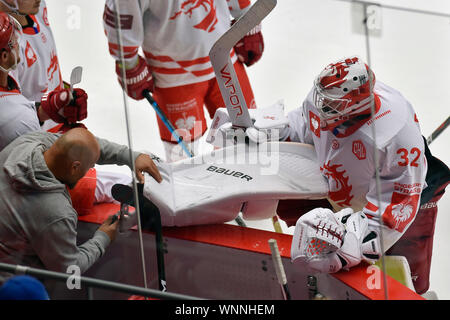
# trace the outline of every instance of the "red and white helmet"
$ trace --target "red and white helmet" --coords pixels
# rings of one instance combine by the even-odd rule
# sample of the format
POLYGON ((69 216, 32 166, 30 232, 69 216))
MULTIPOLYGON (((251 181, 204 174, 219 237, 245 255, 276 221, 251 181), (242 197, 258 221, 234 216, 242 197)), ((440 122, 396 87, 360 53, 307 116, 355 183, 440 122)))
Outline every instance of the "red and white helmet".
POLYGON ((5 68, 0 65, 0 69, 6 72, 10 71, 10 70, 15 68, 17 64, 17 53, 13 49, 19 46, 20 38, 22 34, 22 28, 19 22, 14 18, 8 14, 4 12, 0 12, 0 50, 5 50, 9 52, 12 52, 15 58, 15 64, 9 68, 5 68))
POLYGON ((319 112, 321 118, 326 124, 335 127, 354 116, 366 113, 371 107, 374 100, 373 89, 375 82, 375 76, 371 69, 363 62, 358 57, 354 56, 340 60, 334 63, 329 64, 319 75, 315 80, 314 85, 314 102, 315 106, 319 112))

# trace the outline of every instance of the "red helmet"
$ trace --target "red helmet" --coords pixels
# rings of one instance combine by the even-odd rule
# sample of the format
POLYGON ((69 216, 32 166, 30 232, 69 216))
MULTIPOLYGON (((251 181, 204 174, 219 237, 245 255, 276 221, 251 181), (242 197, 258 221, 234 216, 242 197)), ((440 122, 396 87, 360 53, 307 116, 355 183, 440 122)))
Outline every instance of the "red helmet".
POLYGON ((321 118, 326 124, 335 127, 352 117, 367 112, 371 107, 374 100, 373 89, 375 82, 375 75, 369 67, 357 57, 349 57, 328 65, 319 75, 314 82, 314 103, 319 112, 321 118))
POLYGON ((18 43, 20 34, 21 34, 22 30, 20 23, 16 19, 4 12, 0 12, 0 49, 10 50, 18 43))

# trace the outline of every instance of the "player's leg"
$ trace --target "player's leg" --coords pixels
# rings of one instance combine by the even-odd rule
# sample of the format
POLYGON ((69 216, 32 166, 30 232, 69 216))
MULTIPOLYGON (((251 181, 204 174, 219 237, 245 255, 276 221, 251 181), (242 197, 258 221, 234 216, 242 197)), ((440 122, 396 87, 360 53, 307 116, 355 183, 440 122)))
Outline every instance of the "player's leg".
MULTIPOLYGON (((206 121, 203 110, 204 99, 207 89, 207 81, 193 84, 170 88, 155 88, 153 95, 155 100, 166 115, 171 123, 177 130, 178 135, 183 138, 183 141, 192 149, 193 145, 193 153, 197 154, 198 143, 195 142, 203 135, 207 128, 206 121)), ((183 150, 172 137, 171 133, 166 127, 162 121, 158 117, 158 125, 161 138, 163 142, 166 154, 166 160, 170 162, 179 160, 187 157, 183 150)))

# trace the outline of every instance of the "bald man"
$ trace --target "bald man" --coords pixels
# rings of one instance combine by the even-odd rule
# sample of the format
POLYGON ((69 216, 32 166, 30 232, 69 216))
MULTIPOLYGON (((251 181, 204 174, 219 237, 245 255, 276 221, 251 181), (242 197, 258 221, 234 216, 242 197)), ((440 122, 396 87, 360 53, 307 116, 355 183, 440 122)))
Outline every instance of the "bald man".
MULTIPOLYGON (((66 273, 68 267, 74 265, 79 267, 82 273, 103 255, 110 242, 114 240, 119 222, 112 223, 111 216, 100 226, 91 239, 77 247, 76 241, 78 216, 72 205, 68 189, 73 188, 91 167, 96 164, 114 164, 131 166, 129 148, 93 136, 87 129, 77 128, 69 131, 63 135, 39 131, 20 136, 0 152, 0 262, 16 264, 66 273)), ((148 172, 158 183, 162 181, 159 171, 148 155, 134 152, 132 156, 139 182, 144 183, 143 172, 148 172)), ((13 275, 6 273, 0 273, 0 284, 13 275)))

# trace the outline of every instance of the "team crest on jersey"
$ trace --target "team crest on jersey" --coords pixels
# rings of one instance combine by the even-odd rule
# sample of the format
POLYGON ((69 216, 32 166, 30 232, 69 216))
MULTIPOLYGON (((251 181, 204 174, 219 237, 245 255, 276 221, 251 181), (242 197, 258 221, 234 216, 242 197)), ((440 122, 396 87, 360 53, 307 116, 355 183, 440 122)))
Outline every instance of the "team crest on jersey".
POLYGON ((27 40, 25 51, 25 55, 27 63, 27 66, 28 68, 32 66, 37 60, 37 56, 29 42, 27 40))
POLYGON ((320 138, 320 118, 316 114, 311 111, 309 111, 310 125, 310 129, 316 136, 320 138))
POLYGON ((333 165, 330 164, 330 160, 328 163, 324 164, 320 169, 323 175, 327 178, 330 189, 329 194, 330 199, 334 201, 338 205, 342 207, 351 206, 351 200, 353 199, 353 195, 351 195, 352 187, 349 183, 349 176, 345 177, 346 170, 338 171, 338 169, 343 166, 341 164, 333 165))
POLYGON ((357 140, 352 142, 352 151, 355 156, 360 160, 362 160, 366 159, 366 149, 362 141, 361 140, 357 140))
POLYGON ((194 128, 196 120, 194 116, 190 116, 185 119, 184 118, 180 118, 177 120, 176 120, 175 124, 177 128, 182 129, 190 130, 193 128, 194 128))
POLYGON ((385 225, 402 233, 406 226, 411 222, 414 217, 417 210, 420 195, 416 194, 412 195, 393 192, 392 196, 391 203, 386 209, 383 215, 383 221, 385 225))
POLYGON ((192 27, 206 31, 209 33, 215 30, 215 27, 218 21, 216 14, 216 9, 214 6, 214 0, 185 0, 181 5, 180 11, 175 12, 175 14, 169 19, 172 20, 178 19, 181 14, 186 15, 191 19, 194 10, 200 11, 205 14, 204 18, 197 24, 192 27))

